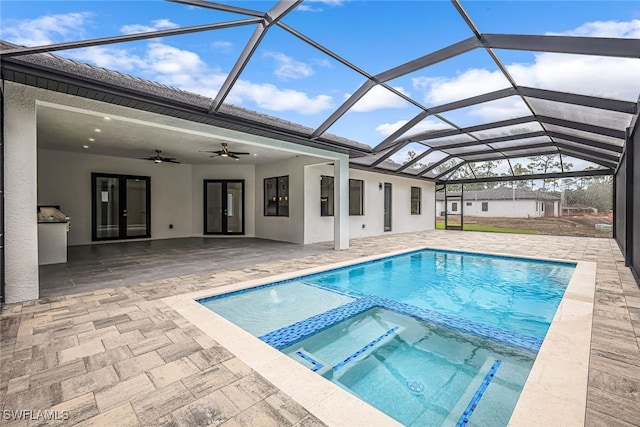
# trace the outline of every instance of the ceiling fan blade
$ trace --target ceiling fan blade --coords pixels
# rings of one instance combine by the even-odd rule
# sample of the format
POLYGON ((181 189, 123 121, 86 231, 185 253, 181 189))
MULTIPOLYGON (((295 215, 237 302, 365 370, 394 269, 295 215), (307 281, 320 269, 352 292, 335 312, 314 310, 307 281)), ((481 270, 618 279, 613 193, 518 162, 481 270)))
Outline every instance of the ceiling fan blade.
POLYGON ((248 155, 251 153, 245 152, 237 152, 233 151, 235 152, 230 152, 231 154, 238 155, 248 155))
POLYGON ((238 153, 229 153, 228 157, 236 159, 239 159, 239 157, 235 155, 238 153))
POLYGON ((182 162, 175 160, 177 159, 171 158, 169 159, 163 159, 164 162, 175 163, 179 164, 182 162))

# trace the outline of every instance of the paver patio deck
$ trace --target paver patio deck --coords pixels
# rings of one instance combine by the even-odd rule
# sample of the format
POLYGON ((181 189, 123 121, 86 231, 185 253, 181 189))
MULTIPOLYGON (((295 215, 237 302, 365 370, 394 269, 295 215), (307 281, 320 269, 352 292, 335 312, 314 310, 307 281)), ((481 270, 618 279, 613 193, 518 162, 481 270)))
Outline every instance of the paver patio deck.
POLYGON ((3 425, 41 425, 45 421, 9 420, 10 411, 67 410, 69 419, 47 422, 53 425, 133 425, 320 426, 322 422, 161 301, 165 297, 402 249, 427 247, 597 262, 596 295, 593 322, 586 421, 587 426, 640 426, 640 291, 622 257, 615 241, 609 239, 440 231, 432 231, 352 240, 348 251, 331 251, 329 245, 291 245, 238 238, 224 251, 226 239, 207 249, 213 240, 196 239, 188 242, 192 250, 179 251, 170 241, 156 243, 154 248, 130 242, 131 251, 139 254, 122 267, 129 255, 126 244, 119 244, 122 252, 109 263, 105 254, 116 247, 93 248, 104 255, 101 262, 88 254, 77 253, 77 261, 43 270, 43 293, 55 296, 5 306, 0 317, 0 404, 3 425), (148 263, 164 266, 156 271, 148 263))

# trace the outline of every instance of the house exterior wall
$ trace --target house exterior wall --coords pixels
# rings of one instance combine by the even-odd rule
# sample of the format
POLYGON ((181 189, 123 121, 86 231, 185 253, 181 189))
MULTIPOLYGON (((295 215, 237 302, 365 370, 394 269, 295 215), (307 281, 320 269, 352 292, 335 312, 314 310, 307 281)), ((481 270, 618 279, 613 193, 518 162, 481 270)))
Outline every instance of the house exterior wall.
POLYGON ((540 202, 533 200, 493 200, 487 202, 488 211, 482 211, 482 205, 481 201, 471 201, 472 207, 466 205, 470 201, 465 201, 465 215, 473 216, 494 217, 538 217, 544 214, 540 208, 540 202))
MULTIPOLYGON (((463 212, 464 216, 486 217, 530 218, 534 218, 546 216, 557 216, 557 202, 545 202, 533 200, 465 200, 463 203, 463 212), (487 211, 482 211, 482 203, 487 203, 487 211), (549 213, 546 212, 551 209, 549 213)), ((442 216, 444 211, 444 201, 438 200, 436 203, 436 215, 442 216)), ((449 202, 449 211, 451 212, 453 202, 449 202)), ((460 206, 458 206, 457 214, 460 212, 460 206)))
MULTIPOLYGON (((434 198, 435 185, 429 182, 382 174, 355 169, 350 169, 350 179, 364 180, 364 216, 349 216, 349 233, 352 238, 366 237, 385 234, 384 229, 383 190, 379 189, 379 183, 392 183, 392 229, 389 233, 396 233, 434 229, 435 224, 434 211, 434 198), (421 215, 411 215, 410 187, 421 187, 421 215)), ((320 179, 321 175, 333 176, 333 165, 312 165, 305 167, 304 173, 305 179, 304 200, 305 208, 304 243, 313 243, 333 240, 334 216, 321 216, 320 201, 320 179)))
POLYGON ((191 165, 192 173, 192 180, 191 184, 192 194, 192 226, 191 235, 196 236, 204 236, 204 191, 203 184, 204 180, 215 179, 223 179, 233 180, 237 179, 245 181, 244 195, 245 211, 244 227, 245 227, 244 237, 255 237, 256 195, 255 165, 217 165, 213 166, 209 165, 191 165))
POLYGON ((35 93, 37 89, 5 81, 4 89, 5 103, 3 127, 4 137, 4 193, 5 245, 4 249, 5 259, 5 296, 7 304, 37 298, 39 294, 38 261, 37 202, 36 192, 37 186, 37 139, 35 93))
POLYGON ((297 158, 293 160, 286 160, 257 165, 255 169, 255 237, 304 244, 304 175, 303 164, 297 158), (289 176, 289 216, 264 216, 264 179, 282 176, 289 176))
POLYGON ((68 246, 91 244, 91 172, 150 176, 151 200, 151 239, 187 237, 193 235, 192 214, 193 205, 191 188, 192 182, 192 169, 191 165, 175 164, 156 164, 152 162, 134 159, 48 150, 38 150, 38 205, 60 205, 61 211, 71 217, 70 230, 68 234, 68 246), (168 228, 171 223, 173 228, 168 228))

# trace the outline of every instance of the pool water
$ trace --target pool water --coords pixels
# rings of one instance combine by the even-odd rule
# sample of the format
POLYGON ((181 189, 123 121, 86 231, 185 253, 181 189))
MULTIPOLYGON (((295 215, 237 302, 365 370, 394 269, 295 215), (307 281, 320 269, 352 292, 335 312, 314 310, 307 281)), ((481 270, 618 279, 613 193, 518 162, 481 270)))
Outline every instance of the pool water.
POLYGON ((571 264, 534 261, 525 259, 439 251, 422 251, 367 264, 361 266, 314 276, 305 280, 326 288, 360 296, 374 295, 438 312, 540 338, 544 338, 575 267, 571 264))
POLYGON ((474 425, 506 426, 544 337, 575 268, 574 264, 431 250, 422 250, 272 284, 203 299, 199 302, 278 349, 308 368, 340 386, 408 426, 474 425))
POLYGON ((251 292, 239 292, 224 298, 218 298, 204 303, 204 305, 256 336, 260 336, 264 334, 353 301, 355 298, 338 293, 312 286, 306 286, 296 282, 288 282, 275 287, 261 287, 251 292))
POLYGON ((373 309, 316 334, 281 351, 311 369, 321 366, 316 372, 385 412, 407 426, 445 426, 458 424, 463 414, 485 376, 496 361, 500 361, 499 368, 482 397, 482 405, 478 405, 466 425, 489 426, 507 425, 511 411, 505 411, 504 407, 514 407, 534 360, 533 353, 493 344, 473 336, 430 324, 386 310, 373 309), (381 336, 386 336, 353 359, 348 358, 381 336))

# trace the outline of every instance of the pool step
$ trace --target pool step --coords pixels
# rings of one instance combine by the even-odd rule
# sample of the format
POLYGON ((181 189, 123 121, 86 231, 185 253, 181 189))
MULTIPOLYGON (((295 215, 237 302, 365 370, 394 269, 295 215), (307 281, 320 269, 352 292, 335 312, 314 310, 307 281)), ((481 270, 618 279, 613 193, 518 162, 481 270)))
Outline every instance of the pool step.
POLYGON ((469 384, 466 391, 462 395, 460 399, 452 409, 446 421, 443 425, 454 425, 457 427, 466 427, 472 415, 479 403, 502 363, 500 360, 495 360, 487 359, 475 378, 469 384), (473 393, 471 397, 468 396, 473 393))
POLYGON ((314 372, 318 373, 319 375, 323 375, 327 372, 333 370, 331 364, 321 359, 315 355, 307 351, 302 347, 290 355, 295 356, 294 358, 314 372))
POLYGON ((335 365, 332 369, 335 373, 357 359, 363 359, 373 352, 377 348, 383 345, 392 339, 396 334, 401 332, 404 328, 396 325, 364 346, 335 365))

